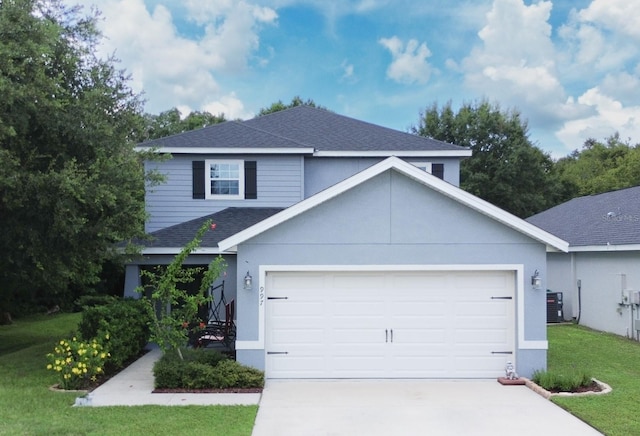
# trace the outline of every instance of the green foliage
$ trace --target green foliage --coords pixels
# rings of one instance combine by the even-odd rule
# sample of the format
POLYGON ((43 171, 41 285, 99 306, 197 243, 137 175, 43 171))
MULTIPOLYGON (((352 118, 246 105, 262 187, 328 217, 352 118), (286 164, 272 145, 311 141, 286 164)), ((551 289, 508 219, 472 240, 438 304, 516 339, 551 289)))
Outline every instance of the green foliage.
POLYGON ((144 208, 145 174, 132 140, 140 129, 141 100, 128 87, 126 74, 116 68, 114 59, 100 59, 95 55, 100 36, 96 29, 96 15, 82 16, 77 8, 68 8, 60 0, 8 0, 0 3, 0 172, 0 282, 0 309, 11 311, 24 306, 48 307, 57 304, 67 309, 83 290, 97 283, 103 262, 119 257, 114 243, 144 235, 144 208))
POLYGON ((611 386, 612 392, 606 395, 579 397, 552 397, 552 401, 593 426, 604 434, 611 436, 623 436, 640 434, 640 422, 637 418, 637 406, 640 401, 640 367, 637 363, 640 359, 640 343, 620 336, 593 330, 577 325, 552 325, 547 328, 549 344, 547 371, 558 373, 572 373, 576 366, 611 386))
POLYGON ((147 303, 141 300, 125 299, 116 299, 105 305, 99 305, 85 308, 78 326, 81 337, 85 340, 103 336, 108 333, 110 337, 109 349, 111 354, 111 358, 108 363, 107 372, 112 373, 120 369, 127 363, 141 354, 149 340, 150 334, 149 324, 151 323, 147 303))
POLYGON ((185 434, 185 429, 194 434, 207 434, 231 436, 245 436, 251 434, 258 406, 200 406, 178 407, 150 406, 124 407, 72 407, 78 393, 49 392, 48 387, 57 382, 57 375, 52 371, 46 369, 46 355, 60 339, 74 329, 80 318, 80 313, 64 313, 53 316, 40 315, 16 319, 13 325, 0 327, 0 435, 11 435, 145 435, 162 423, 162 434, 185 434))
POLYGON ((183 119, 178 108, 173 108, 157 115, 145 114, 144 119, 145 126, 143 135, 139 139, 140 142, 164 137, 209 126, 220 123, 225 121, 224 114, 214 115, 205 111, 195 111, 190 113, 183 119))
POLYGON ((261 116, 291 108, 299 106, 306 106, 315 107, 326 110, 324 106, 316 105, 312 99, 308 99, 304 102, 299 96, 295 96, 289 104, 285 104, 280 100, 274 103, 270 106, 266 108, 263 108, 259 111, 258 116, 261 116))
POLYGON ((54 352, 47 354, 48 363, 46 368, 55 372, 59 377, 59 386, 63 389, 81 389, 87 387, 91 381, 96 381, 98 376, 104 374, 104 365, 109 360, 110 354, 102 344, 107 342, 110 336, 107 334, 99 339, 95 338, 90 341, 81 341, 74 337, 70 340, 66 339, 60 340, 58 344, 54 347, 54 352))
POLYGON ((164 354, 154 366, 155 386, 160 389, 215 389, 238 388, 261 388, 264 384, 264 375, 261 371, 242 365, 214 350, 200 349, 183 349, 184 359, 180 359, 175 353, 164 354))
POLYGON ((629 187, 640 185, 640 149, 638 145, 633 146, 620 140, 619 135, 615 134, 602 142, 591 139, 587 140, 580 151, 576 150, 570 155, 559 160, 555 166, 555 171, 562 182, 571 189, 571 196, 578 196, 591 195, 629 187))
POLYGON ((412 128, 413 133, 470 148, 473 155, 461 163, 461 188, 490 202, 520 217, 526 217, 555 205, 563 196, 563 188, 552 172, 553 164, 551 157, 529 141, 527 123, 521 119, 520 113, 514 110, 502 111, 498 105, 492 105, 485 100, 475 104, 464 104, 456 114, 452 109, 450 102, 440 109, 435 103, 421 114, 418 126, 412 128))
MULTIPOLYGON (((194 293, 189 293, 178 285, 193 282, 197 273, 202 272, 201 268, 184 268, 183 265, 188 256, 200 245, 202 237, 206 231, 213 228, 211 220, 207 220, 197 232, 193 240, 189 242, 166 268, 154 271, 143 270, 142 275, 148 279, 151 290, 151 296, 147 300, 149 313, 152 319, 151 330, 151 340, 159 345, 164 352, 174 350, 181 356, 181 347, 187 344, 189 330, 183 327, 196 322, 199 308, 210 300, 207 292, 212 283, 219 277, 226 267, 226 261, 220 256, 211 262, 202 277, 199 289, 194 293)), ((144 292, 144 287, 138 287, 137 292, 144 292)))
POLYGON ((537 371, 533 373, 532 381, 545 389, 549 391, 571 392, 581 387, 589 386, 593 382, 590 374, 583 370, 575 369, 577 370, 564 373, 553 372, 549 371, 537 371))

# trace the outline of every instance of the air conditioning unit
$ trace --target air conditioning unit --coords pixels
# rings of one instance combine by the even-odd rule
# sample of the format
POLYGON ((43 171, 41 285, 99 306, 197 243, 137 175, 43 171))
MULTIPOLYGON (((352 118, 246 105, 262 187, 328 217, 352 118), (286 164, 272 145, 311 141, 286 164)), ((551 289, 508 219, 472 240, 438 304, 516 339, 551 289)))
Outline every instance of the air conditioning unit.
POLYGON ((563 307, 563 292, 547 292, 546 296, 547 300, 547 323, 557 323, 564 322, 563 307))

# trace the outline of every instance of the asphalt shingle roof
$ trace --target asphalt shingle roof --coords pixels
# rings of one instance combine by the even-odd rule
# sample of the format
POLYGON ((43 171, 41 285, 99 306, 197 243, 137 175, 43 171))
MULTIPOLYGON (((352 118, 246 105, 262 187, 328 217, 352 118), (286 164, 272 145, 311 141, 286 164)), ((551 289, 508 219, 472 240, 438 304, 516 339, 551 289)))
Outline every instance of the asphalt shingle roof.
POLYGON ((640 244, 640 186, 600 194, 576 198, 533 216, 527 219, 527 221, 568 242, 572 246, 611 245, 617 245, 640 244))
POLYGON ((206 248, 218 248, 218 242, 231 236, 283 210, 282 208, 245 208, 231 207, 216 213, 171 226, 151 233, 151 240, 137 242, 147 248, 156 247, 183 247, 192 240, 195 234, 205 221, 211 219, 216 225, 215 230, 206 232, 200 246, 206 248))
POLYGON ((262 148, 311 147, 318 151, 460 151, 467 149, 456 145, 395 130, 336 114, 327 110, 305 106, 299 106, 244 121, 230 121, 140 144, 141 146, 176 147, 262 148))

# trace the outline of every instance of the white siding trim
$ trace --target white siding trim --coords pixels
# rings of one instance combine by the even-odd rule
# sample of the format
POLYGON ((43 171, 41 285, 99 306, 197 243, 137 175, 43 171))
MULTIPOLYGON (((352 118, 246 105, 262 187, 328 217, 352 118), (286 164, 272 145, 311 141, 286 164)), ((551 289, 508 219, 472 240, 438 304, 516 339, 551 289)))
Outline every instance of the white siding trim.
POLYGON ((314 154, 314 147, 288 148, 252 148, 248 147, 238 148, 210 147, 163 147, 141 146, 136 148, 143 151, 154 151, 158 153, 185 154, 204 154, 209 155, 232 154, 291 154, 314 154))
MULTIPOLYGON (((164 254, 171 255, 178 254, 182 251, 182 247, 150 247, 142 250, 141 253, 143 255, 160 255, 164 254)), ((217 248, 200 247, 196 249, 190 254, 225 254, 228 253, 217 248)))
POLYGON ((432 150, 422 151, 410 150, 406 151, 402 150, 391 150, 369 151, 316 151, 313 156, 320 157, 388 157, 392 156, 413 157, 468 157, 472 156, 472 151, 468 149, 462 150, 432 150))
POLYGON ((479 198, 419 169, 413 165, 396 157, 389 157, 383 161, 364 170, 359 173, 308 198, 218 243, 221 250, 228 250, 265 231, 335 197, 348 190, 388 170, 393 169, 442 194, 546 245, 551 248, 564 252, 568 252, 569 246, 567 242, 479 198))
POLYGON ((262 350, 265 346, 265 326, 266 276, 268 272, 291 271, 309 271, 313 272, 322 271, 338 271, 355 272, 378 271, 391 271, 395 272, 402 271, 514 271, 516 276, 516 298, 517 326, 517 340, 516 349, 544 349, 548 349, 548 342, 543 340, 525 340, 525 309, 524 305, 525 293, 524 266, 520 264, 501 264, 479 265, 472 264, 470 265, 261 265, 259 269, 258 292, 258 339, 249 341, 236 341, 236 349, 251 350, 262 350))
POLYGON ((591 252, 630 251, 640 251, 640 244, 626 244, 622 245, 600 245, 578 246, 569 246, 569 252, 591 252))

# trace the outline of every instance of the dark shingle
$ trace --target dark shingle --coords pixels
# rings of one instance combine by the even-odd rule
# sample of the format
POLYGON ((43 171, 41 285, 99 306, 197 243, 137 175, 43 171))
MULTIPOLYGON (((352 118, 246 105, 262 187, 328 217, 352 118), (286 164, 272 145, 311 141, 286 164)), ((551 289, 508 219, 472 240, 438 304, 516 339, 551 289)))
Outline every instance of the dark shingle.
POLYGON ((303 105, 244 121, 230 121, 183 133, 155 140, 144 142, 140 146, 174 147, 249 148, 290 148, 311 147, 319 151, 354 151, 358 152, 377 151, 462 151, 467 149, 455 145, 387 128, 333 113, 326 110, 304 106, 303 105))
POLYGON ((528 218, 527 221, 569 242, 570 246, 640 244, 640 186, 589 196, 579 197, 528 218))
POLYGON ((318 151, 351 151, 422 150, 464 150, 464 148, 443 142, 387 128, 333 113, 326 110, 305 106, 298 106, 293 108, 254 118, 244 122, 249 126, 303 143, 312 145, 318 151))
POLYGON ((188 221, 156 231, 150 234, 152 240, 138 242, 145 247, 183 247, 192 240, 197 231, 205 221, 211 219, 216 225, 215 230, 206 232, 202 240, 201 247, 210 248, 217 248, 219 242, 283 210, 282 208, 236 208, 232 207, 213 214, 188 221))
POLYGON ((189 147, 200 148, 210 147, 215 148, 292 148, 309 147, 292 140, 274 135, 267 132, 262 132, 244 125, 242 122, 234 121, 230 121, 217 124, 194 130, 144 142, 138 145, 144 147, 174 147, 185 148, 189 147))

